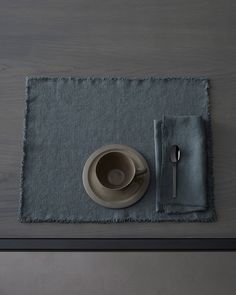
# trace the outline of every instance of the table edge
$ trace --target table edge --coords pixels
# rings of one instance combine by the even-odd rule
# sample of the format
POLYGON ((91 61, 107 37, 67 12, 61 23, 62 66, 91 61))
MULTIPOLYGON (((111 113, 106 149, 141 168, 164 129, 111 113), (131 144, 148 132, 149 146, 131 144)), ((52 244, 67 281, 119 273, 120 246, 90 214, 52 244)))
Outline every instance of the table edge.
POLYGON ((146 251, 189 251, 236 251, 236 238, 142 238, 87 238, 5 238, 0 238, 0 251, 26 251, 24 252, 33 251, 37 252, 46 251, 57 251, 61 252, 68 251, 89 251, 93 252, 102 251, 146 251))

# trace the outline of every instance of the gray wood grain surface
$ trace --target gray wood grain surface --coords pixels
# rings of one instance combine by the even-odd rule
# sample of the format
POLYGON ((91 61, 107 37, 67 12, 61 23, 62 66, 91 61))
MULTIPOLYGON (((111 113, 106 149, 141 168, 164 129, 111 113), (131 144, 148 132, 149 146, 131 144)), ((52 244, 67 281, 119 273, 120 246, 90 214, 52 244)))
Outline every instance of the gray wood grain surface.
POLYGON ((99 1, 85 0, 44 0, 38 1, 28 0, 16 1, 0 0, 0 179, 0 237, 154 237, 236 237, 236 138, 235 134, 236 120, 236 16, 236 2, 232 0, 193 0, 133 0, 127 1, 103 0, 99 1), (25 78, 27 76, 119 76, 142 77, 147 75, 164 76, 208 76, 212 82, 210 91, 213 129, 214 153, 215 194, 218 219, 217 223, 157 223, 109 224, 105 225, 89 224, 19 224, 17 219, 22 151, 22 134, 23 130, 25 78))
POLYGON ((121 252, 123 253, 79 252, 42 252, 21 252, 19 253, 5 252, 0 254, 0 287, 1 295, 13 295, 17 294, 22 295, 66 295, 64 294, 76 295, 80 294, 87 295, 95 294, 98 295, 141 295, 145 294, 152 295, 174 295, 178 294, 189 295, 213 295, 236 295, 235 275, 236 265, 236 253, 212 252, 191 253, 169 252, 121 252))

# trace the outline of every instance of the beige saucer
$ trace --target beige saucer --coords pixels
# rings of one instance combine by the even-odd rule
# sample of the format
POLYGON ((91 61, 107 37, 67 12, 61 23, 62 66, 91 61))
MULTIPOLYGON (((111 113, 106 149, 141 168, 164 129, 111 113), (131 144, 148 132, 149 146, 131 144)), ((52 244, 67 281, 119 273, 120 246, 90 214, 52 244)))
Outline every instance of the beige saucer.
POLYGON ((148 187, 150 179, 150 173, 148 165, 146 161, 142 155, 134 149, 124 145, 115 144, 104 146, 92 153, 86 162, 83 171, 83 176, 82 174, 84 188, 92 200, 101 205, 105 207, 112 208, 124 208, 132 205, 142 198, 148 187), (147 172, 143 174, 135 176, 132 182, 125 188, 120 190, 116 190, 112 191, 105 188, 100 184, 96 176, 95 170, 98 160, 101 156, 110 151, 118 151, 124 153, 133 160, 136 168, 141 170, 146 169, 147 172))

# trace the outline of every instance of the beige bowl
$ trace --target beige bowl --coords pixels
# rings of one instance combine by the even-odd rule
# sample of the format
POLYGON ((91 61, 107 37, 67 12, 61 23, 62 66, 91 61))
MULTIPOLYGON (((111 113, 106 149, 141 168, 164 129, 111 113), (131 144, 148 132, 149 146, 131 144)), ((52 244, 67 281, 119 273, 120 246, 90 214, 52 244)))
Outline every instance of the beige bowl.
POLYGON ((148 165, 146 161, 142 155, 134 149, 124 145, 113 144, 115 145, 110 145, 104 146, 92 153, 86 162, 83 171, 83 184, 86 191, 90 198, 97 203, 105 207, 112 208, 124 208, 132 205, 138 201, 145 193, 148 187, 150 179, 150 173, 148 165), (110 168, 109 160, 114 162, 113 166, 117 167, 116 171, 122 171, 127 175, 123 184, 116 185, 112 184, 108 184, 106 178, 102 175, 104 170, 104 175, 109 174, 109 170, 114 171, 111 166, 110 168), (123 160, 123 166, 118 162, 123 160), (111 155, 116 155, 116 157, 111 158, 111 155), (100 160, 103 159, 104 163, 100 160), (99 168, 99 174, 98 171, 98 166, 99 168), (135 172, 140 171, 135 174, 135 172))

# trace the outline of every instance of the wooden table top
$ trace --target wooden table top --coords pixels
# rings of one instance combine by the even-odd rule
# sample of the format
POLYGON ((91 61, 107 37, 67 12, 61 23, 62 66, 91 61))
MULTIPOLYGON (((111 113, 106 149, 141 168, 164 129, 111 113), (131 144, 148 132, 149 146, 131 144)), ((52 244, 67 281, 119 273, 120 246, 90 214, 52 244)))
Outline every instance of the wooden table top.
POLYGON ((236 2, 232 0, 226 1, 216 0, 204 1, 174 0, 168 1, 145 0, 118 1, 110 0, 94 1, 90 0, 12 1, 2 0, 0 12, 0 187, 0 238, 80 238, 89 237, 93 238, 126 237, 152 238, 213 237, 236 237, 236 138, 235 134, 236 122, 236 32, 236 2), (218 218, 217 223, 151 223, 97 224, 20 224, 17 220, 19 197, 24 109, 25 76, 118 76, 141 77, 150 75, 155 76, 207 76, 211 83, 210 93, 214 148, 215 201, 218 218))

